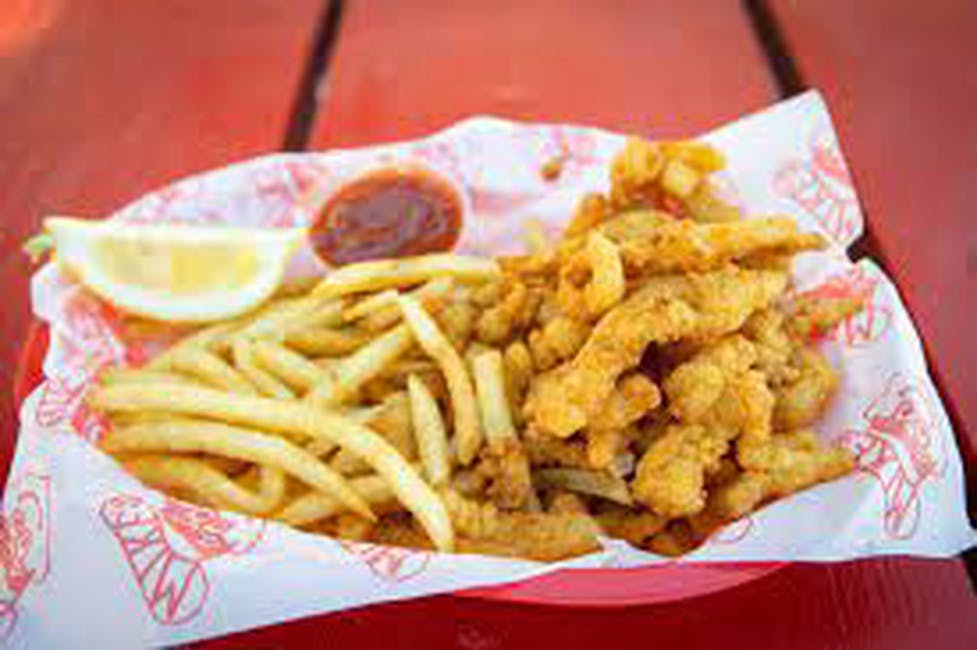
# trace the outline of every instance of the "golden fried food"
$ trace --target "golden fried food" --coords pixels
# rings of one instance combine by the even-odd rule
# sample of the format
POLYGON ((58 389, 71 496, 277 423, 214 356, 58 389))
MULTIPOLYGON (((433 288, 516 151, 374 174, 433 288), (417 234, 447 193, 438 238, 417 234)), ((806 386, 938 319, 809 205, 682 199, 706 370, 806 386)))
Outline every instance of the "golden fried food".
POLYGON ((562 238, 550 244, 539 223, 530 224, 529 253, 490 260, 446 254, 361 262, 336 270, 310 290, 293 292, 247 314, 194 332, 139 369, 106 370, 88 400, 112 425, 102 445, 138 478, 179 498, 263 517, 336 538, 435 550, 480 553, 551 561, 595 551, 603 534, 667 556, 689 552, 724 525, 776 499, 852 471, 850 452, 820 443, 811 431, 838 388, 838 373, 814 346, 819 336, 861 307, 862 298, 787 291, 793 257, 825 246, 820 235, 801 232, 792 219, 776 216, 742 219, 738 208, 723 201, 715 173, 726 165, 720 151, 699 142, 649 142, 631 138, 610 165, 610 193, 585 195, 577 205, 562 238))
POLYGON ((837 374, 825 358, 815 350, 808 348, 802 348, 796 351, 793 365, 796 370, 796 377, 773 389, 776 399, 773 414, 773 424, 775 429, 781 431, 791 430, 808 426, 818 419, 837 390, 839 380, 837 374))
POLYGON ((522 512, 505 512, 490 503, 480 503, 466 499, 449 490, 444 496, 452 521, 458 534, 458 551, 517 557, 546 561, 555 561, 594 551, 599 549, 597 538, 599 530, 593 520, 585 516, 522 512))
POLYGON ((635 499, 654 512, 669 518, 687 516, 699 512, 705 505, 705 477, 707 471, 717 469, 720 459, 729 447, 728 441, 700 425, 675 425, 668 428, 662 437, 654 441, 639 461, 631 488, 635 499))
POLYGON ((579 353, 568 366, 538 376, 532 384, 526 410, 532 422, 544 431, 564 438, 584 427, 597 414, 622 373, 637 365, 647 346, 654 342, 664 343, 686 337, 705 337, 719 335, 737 330, 753 311, 767 306, 782 292, 786 284, 786 276, 781 273, 728 268, 708 274, 654 277, 601 319, 579 353))

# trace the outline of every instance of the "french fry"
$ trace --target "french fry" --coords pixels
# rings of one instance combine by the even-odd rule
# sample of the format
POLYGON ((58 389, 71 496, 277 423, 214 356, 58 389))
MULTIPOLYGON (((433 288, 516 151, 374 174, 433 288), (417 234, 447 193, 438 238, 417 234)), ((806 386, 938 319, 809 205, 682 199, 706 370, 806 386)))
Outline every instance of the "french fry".
MULTIPOLYGON (((141 481, 153 487, 187 490, 209 505, 253 515, 261 515, 267 513, 277 506, 282 494, 275 501, 274 494, 255 493, 243 487, 205 461, 186 457, 147 455, 127 459, 122 462, 123 467, 141 481)), ((284 493, 284 480, 281 484, 284 493)))
POLYGON ((242 337, 236 337, 232 344, 232 356, 237 370, 250 381, 259 394, 269 397, 284 399, 290 399, 295 397, 294 393, 282 382, 259 366, 254 357, 250 341, 242 337))
POLYGON ((179 384, 202 385, 198 380, 190 376, 174 372, 141 368, 109 368, 102 371, 99 377, 100 382, 104 385, 117 384, 142 384, 147 383, 170 384, 179 384))
POLYGON ((368 333, 349 328, 336 329, 322 328, 299 330, 285 334, 284 339, 286 346, 307 356, 342 356, 350 354, 368 342, 372 338, 368 333))
MULTIPOLYGON (((274 518, 288 525, 295 526, 303 526, 343 512, 343 507, 338 501, 320 492, 310 492, 302 496, 298 497, 275 514, 274 518)), ((381 476, 370 475, 352 479, 349 484, 373 509, 382 510, 394 502, 396 497, 388 484, 381 476)))
POLYGON ((182 372, 195 378, 208 385, 241 394, 256 394, 255 389, 229 365, 215 354, 202 349, 187 348, 176 351, 171 357, 170 362, 173 369, 182 372))
POLYGON ((367 291, 407 286, 440 277, 451 277, 462 283, 479 283, 498 277, 501 271, 494 260, 444 253, 435 254, 406 258, 370 261, 347 265, 329 274, 313 291, 314 297, 329 298, 367 291))
POLYGON ((460 463, 465 466, 472 462, 482 442, 482 433, 478 418, 478 409, 472 386, 463 362, 453 346, 440 330, 437 325, 414 298, 407 296, 399 296, 398 303, 403 312, 405 320, 418 342, 425 352, 437 362, 445 377, 451 399, 454 418, 456 452, 460 463))
POLYGON ((533 471, 533 484, 538 488, 547 489, 561 489, 602 498, 624 505, 631 505, 632 501, 627 484, 624 480, 609 473, 591 470, 570 468, 549 468, 533 471))
POLYGON ((326 408, 334 406, 350 399, 363 384, 381 373, 384 369, 409 350, 413 345, 414 339, 409 328, 405 325, 401 325, 380 336, 334 366, 310 391, 307 398, 310 402, 326 408))
POLYGON ((352 322, 364 317, 381 309, 392 307, 396 310, 396 298, 399 292, 395 289, 389 289, 363 298, 352 305, 344 309, 342 313, 342 319, 346 322, 352 322))
POLYGON ((516 434, 506 395, 502 353, 497 350, 492 349, 477 354, 472 361, 473 374, 483 430, 487 442, 490 447, 496 448, 504 444, 506 440, 516 440, 516 434))
MULTIPOLYGON (((375 310, 364 313, 359 323, 362 328, 368 331, 376 332, 385 330, 400 322, 402 318, 402 314, 395 300, 397 294, 396 290, 391 290, 393 295, 389 300, 385 297, 383 305, 377 305, 375 310)), ((456 286, 453 279, 449 277, 440 277, 427 282, 408 294, 417 298, 426 309, 437 312, 442 308, 452 291, 456 286)), ((377 295, 391 295, 387 291, 377 295)))
POLYGON ((109 452, 142 452, 209 453, 273 466, 295 477, 318 490, 334 496, 349 509, 367 518, 374 517, 368 505, 351 489, 343 477, 303 449, 280 438, 251 430, 219 423, 184 419, 164 422, 140 424, 111 430, 100 445, 109 452))
POLYGON ((344 448, 349 448, 366 460, 391 487, 400 502, 416 516, 439 550, 450 551, 454 548, 454 532, 444 503, 413 468, 382 438, 367 428, 339 415, 302 403, 239 395, 202 388, 198 389, 175 386, 166 391, 157 391, 151 386, 130 385, 98 388, 90 393, 89 402, 95 408, 109 412, 135 412, 149 410, 163 411, 223 420, 241 425, 298 436, 329 440, 344 448))
POLYGON ((255 360, 265 369, 283 381, 291 387, 300 391, 307 391, 327 377, 326 373, 312 362, 293 351, 274 341, 258 339, 252 341, 252 348, 255 360))
POLYGON ((235 320, 228 322, 217 323, 206 327, 184 338, 165 351, 155 357, 143 367, 147 370, 172 370, 171 363, 173 356, 183 350, 192 349, 208 350, 224 337, 238 328, 240 324, 235 320))
MULTIPOLYGON (((382 404, 363 407, 352 407, 338 411, 338 414, 359 424, 366 425, 379 416, 390 405, 382 404)), ((308 442, 305 446, 306 451, 320 458, 324 457, 337 448, 337 446, 333 441, 322 438, 317 438, 308 442)))
MULTIPOLYGON (((387 396, 374 416, 362 422, 392 445, 402 457, 409 461, 416 460, 417 454, 409 399, 406 391, 398 391, 387 396)), ((371 471, 370 465, 350 450, 341 448, 333 458, 330 464, 335 470, 346 476, 366 474, 371 471)))
POLYGON ((448 442, 444 423, 436 401, 420 378, 413 374, 408 376, 407 382, 417 446, 422 466, 429 483, 436 487, 440 487, 446 484, 450 478, 450 463, 448 442))
POLYGON ((588 235, 585 249, 591 270, 591 280, 584 288, 584 297, 588 312, 594 317, 599 316, 621 301, 625 293, 625 278, 623 265, 617 245, 599 232, 593 232, 588 235))
POLYGON ((308 295, 302 297, 281 299, 256 312, 248 322, 236 332, 237 335, 249 338, 264 337, 279 338, 282 332, 303 322, 310 317, 322 305, 322 301, 308 295))

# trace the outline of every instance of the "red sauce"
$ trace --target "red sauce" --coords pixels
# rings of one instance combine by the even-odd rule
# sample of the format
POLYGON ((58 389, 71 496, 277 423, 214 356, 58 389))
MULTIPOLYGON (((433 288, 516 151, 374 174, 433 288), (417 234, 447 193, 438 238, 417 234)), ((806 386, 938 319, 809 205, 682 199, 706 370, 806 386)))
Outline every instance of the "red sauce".
POLYGON ((418 168, 385 168, 359 178, 342 187, 325 205, 310 230, 311 243, 319 256, 333 266, 370 259, 408 256, 450 250, 458 240, 462 223, 462 202, 457 190, 444 180, 431 172, 418 168))

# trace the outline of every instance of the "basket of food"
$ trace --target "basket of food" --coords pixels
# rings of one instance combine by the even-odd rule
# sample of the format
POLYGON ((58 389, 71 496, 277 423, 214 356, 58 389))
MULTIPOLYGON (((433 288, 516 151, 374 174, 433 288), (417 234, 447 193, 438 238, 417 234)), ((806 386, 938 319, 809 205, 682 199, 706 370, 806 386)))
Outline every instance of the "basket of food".
POLYGON ((426 139, 356 150, 264 157, 188 179, 147 195, 102 222, 52 216, 30 249, 54 253, 32 280, 34 311, 50 330, 48 340, 34 338, 23 372, 38 379, 23 401, 18 449, 4 499, 10 534, 11 638, 27 644, 85 627, 91 640, 176 643, 315 613, 440 592, 548 603, 604 605, 679 599, 743 583, 794 560, 834 561, 876 554, 949 555, 973 544, 952 431, 928 375, 918 339, 893 285, 870 260, 850 261, 845 250, 862 232, 859 208, 820 97, 811 93, 696 140, 663 142, 577 127, 472 119, 426 139))

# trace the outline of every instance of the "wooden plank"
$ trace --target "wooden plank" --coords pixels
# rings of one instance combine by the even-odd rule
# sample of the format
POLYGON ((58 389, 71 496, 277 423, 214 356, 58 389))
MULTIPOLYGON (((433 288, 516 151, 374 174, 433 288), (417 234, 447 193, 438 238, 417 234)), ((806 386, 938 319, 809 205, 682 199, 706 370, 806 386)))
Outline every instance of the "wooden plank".
POLYGON ((321 107, 312 146, 322 148, 417 137, 473 114, 491 114, 524 120, 571 121, 620 130, 668 135, 693 134, 769 104, 774 97, 768 73, 740 3, 709 1, 689 3, 660 0, 611 0, 607 2, 575 2, 571 0, 504 0, 497 2, 456 2, 452 0, 418 0, 406 3, 389 0, 347 3, 335 56, 321 94, 321 107))
POLYGON ((0 130, 0 175, 5 181, 0 204, 0 277, 4 278, 6 302, 0 321, 0 458, 4 473, 17 427, 9 392, 13 371, 28 321, 28 263, 19 250, 20 242, 39 227, 41 215, 52 212, 100 216, 146 191, 181 176, 280 147, 299 80, 325 0, 228 0, 153 2, 121 2, 110 0, 38 0, 0 6, 0 96, 4 109, 0 130))
MULTIPOLYGON (((868 218, 870 254, 880 256, 899 286, 925 342, 935 374, 954 418, 960 443, 970 464, 977 462, 977 342, 971 334, 977 293, 977 232, 973 218, 977 205, 973 173, 977 166, 977 142, 967 130, 977 111, 977 84, 971 62, 977 31, 977 3, 961 1, 920 4, 911 0, 777 0, 771 4, 805 82, 822 90, 833 113, 868 218)), ((970 471, 971 494, 977 494, 977 471, 970 471)))

